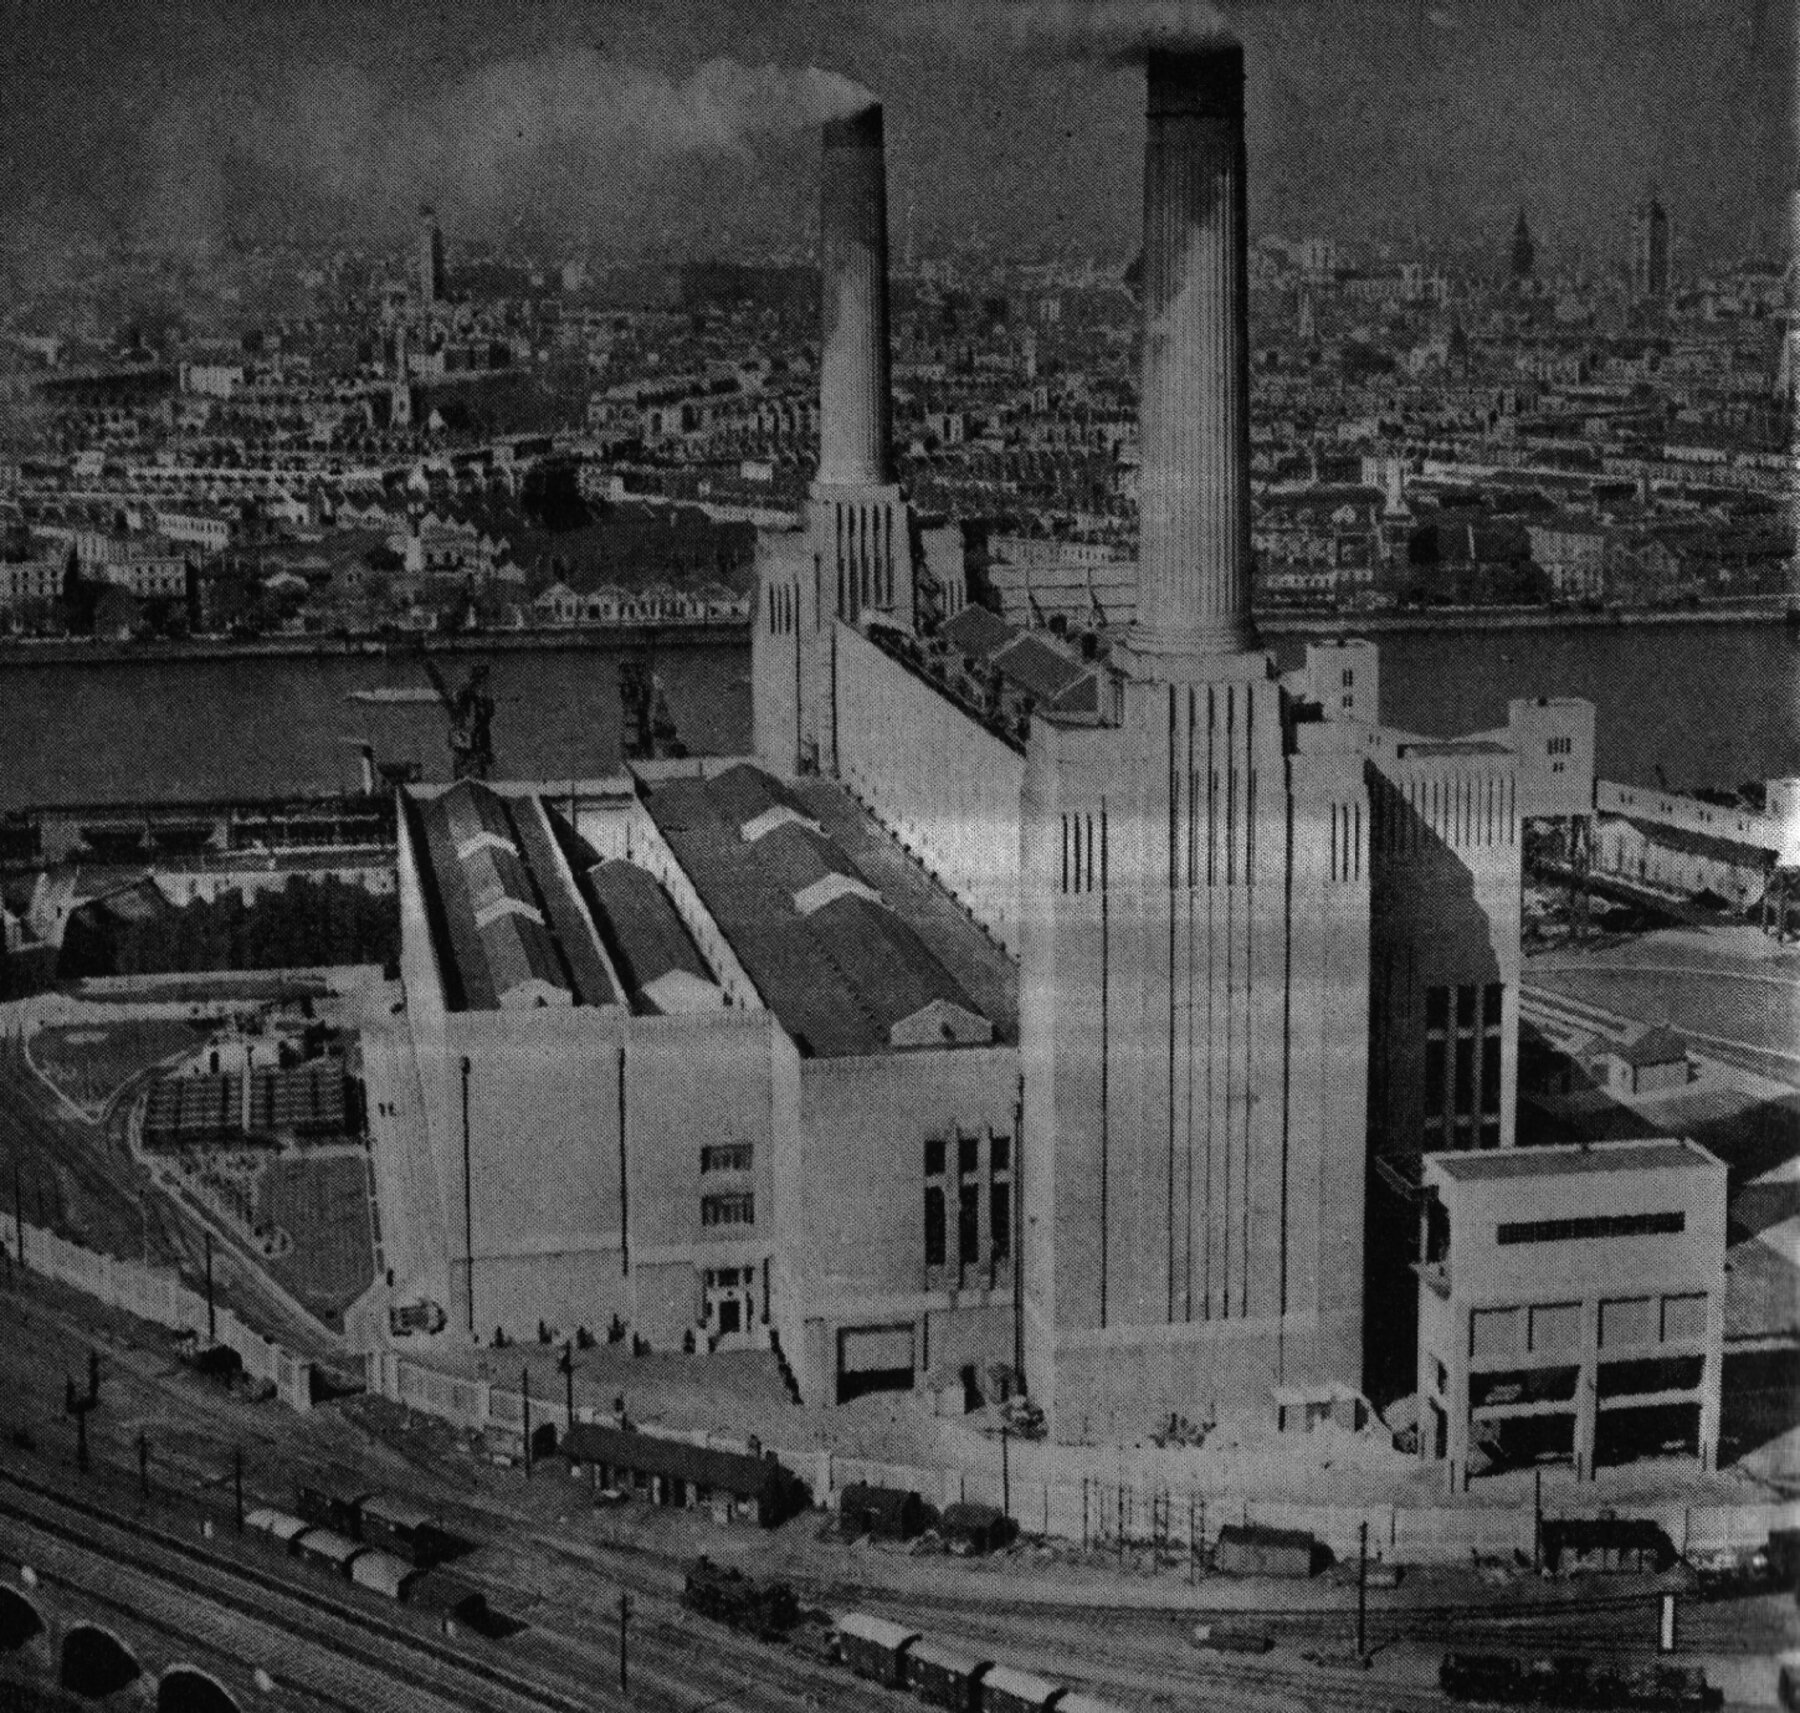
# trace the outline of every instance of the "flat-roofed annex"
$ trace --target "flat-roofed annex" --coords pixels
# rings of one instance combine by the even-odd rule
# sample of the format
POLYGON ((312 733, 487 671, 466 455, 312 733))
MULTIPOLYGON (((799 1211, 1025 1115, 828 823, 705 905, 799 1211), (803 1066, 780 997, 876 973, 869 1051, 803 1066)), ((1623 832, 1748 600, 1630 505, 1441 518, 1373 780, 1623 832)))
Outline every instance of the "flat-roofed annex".
POLYGON ((1538 1176, 1681 1170, 1712 1170, 1721 1162, 1690 1139, 1654 1138, 1593 1143, 1433 1153, 1425 1156, 1426 1164, 1447 1178, 1467 1182, 1494 1181, 1538 1176))

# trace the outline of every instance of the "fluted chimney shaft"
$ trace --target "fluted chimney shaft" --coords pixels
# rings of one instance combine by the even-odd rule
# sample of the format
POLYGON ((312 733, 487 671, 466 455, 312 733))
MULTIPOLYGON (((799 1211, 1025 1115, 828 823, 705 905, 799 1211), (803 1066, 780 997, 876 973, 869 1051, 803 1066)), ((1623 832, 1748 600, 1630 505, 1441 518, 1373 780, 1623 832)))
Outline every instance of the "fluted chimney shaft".
POLYGON ((875 103, 850 116, 825 123, 823 130, 821 229, 822 243, 822 320, 820 454, 818 481, 832 485, 885 485, 893 481, 883 109, 875 103))
POLYGON ((1250 611, 1250 546, 1246 199, 1242 47, 1225 41, 1201 50, 1154 52, 1148 59, 1143 283, 1145 326, 1142 378, 1138 608, 1128 645, 1144 673, 1201 655, 1236 652, 1256 646, 1250 611))

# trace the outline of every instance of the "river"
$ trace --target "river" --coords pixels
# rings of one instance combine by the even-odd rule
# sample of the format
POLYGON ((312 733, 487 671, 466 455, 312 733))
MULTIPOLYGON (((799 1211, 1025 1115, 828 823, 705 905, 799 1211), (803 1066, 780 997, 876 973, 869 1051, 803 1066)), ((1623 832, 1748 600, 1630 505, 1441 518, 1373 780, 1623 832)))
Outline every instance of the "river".
MULTIPOLYGON (((382 760, 418 762, 429 779, 448 774, 444 718, 435 707, 353 702, 353 690, 423 686, 416 661, 362 657, 272 657, 39 664, 0 658, 0 812, 29 804, 325 793, 354 786, 360 745, 371 742, 382 760)), ((1574 695, 1597 704, 1599 773, 1626 783, 1654 783, 1658 765, 1676 787, 1800 773, 1800 643, 1778 625, 1713 623, 1549 629, 1405 631, 1381 635, 1381 711, 1387 723, 1444 737, 1500 725, 1511 696, 1574 695)), ((552 780, 605 775, 619 763, 621 729, 614 653, 597 645, 593 650, 510 650, 442 658, 452 684, 479 658, 488 659, 498 703, 493 732, 499 773, 552 780)), ((742 753, 751 741, 748 645, 666 648, 657 668, 682 739, 696 752, 742 753)), ((1284 667, 1299 658, 1301 639, 1283 636, 1275 650, 1284 667)))

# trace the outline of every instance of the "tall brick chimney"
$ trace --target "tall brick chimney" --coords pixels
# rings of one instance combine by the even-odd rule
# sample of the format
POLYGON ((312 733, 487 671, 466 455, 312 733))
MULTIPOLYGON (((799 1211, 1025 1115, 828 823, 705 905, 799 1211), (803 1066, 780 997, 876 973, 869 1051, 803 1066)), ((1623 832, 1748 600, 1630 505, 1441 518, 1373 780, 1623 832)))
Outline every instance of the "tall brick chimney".
POLYGON ((874 103, 856 113, 824 124, 821 210, 823 307, 819 483, 830 486, 883 486, 893 481, 883 108, 874 103))
POLYGON ((1189 676, 1182 662, 1252 649, 1257 641, 1250 614, 1250 562, 1247 267, 1243 51, 1234 41, 1197 49, 1155 51, 1148 56, 1144 236, 1144 345, 1142 373, 1138 614, 1126 646, 1139 677, 1189 676))

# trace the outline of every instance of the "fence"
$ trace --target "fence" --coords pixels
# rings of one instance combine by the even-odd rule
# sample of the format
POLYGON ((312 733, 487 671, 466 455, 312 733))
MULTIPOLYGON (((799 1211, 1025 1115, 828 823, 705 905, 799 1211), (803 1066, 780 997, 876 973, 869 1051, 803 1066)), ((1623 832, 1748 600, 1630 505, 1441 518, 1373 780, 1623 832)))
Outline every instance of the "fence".
MULTIPOLYGON (((188 1288, 172 1270, 152 1268, 86 1249, 41 1228, 22 1224, 15 1214, 10 1223, 8 1257, 31 1271, 69 1286, 145 1320, 177 1332, 206 1333, 209 1315, 206 1297, 188 1288)), ((312 1365, 247 1325, 228 1308, 218 1307, 212 1313, 216 1342, 234 1351, 251 1377, 273 1384, 281 1401, 300 1411, 312 1406, 312 1365)))
MULTIPOLYGON (((1325 1505, 1245 1497, 1179 1480, 1181 1453, 1153 1448, 1099 1449, 1014 1440, 1004 1449, 990 1442, 979 1465, 963 1469, 929 1468, 842 1456, 823 1450, 762 1447, 810 1487, 816 1504, 829 1508, 847 1485, 865 1483, 912 1491, 938 1507, 966 1499, 1004 1508, 1026 1533, 1121 1550, 1149 1548, 1184 1558, 1205 1547, 1226 1524, 1254 1524, 1309 1532, 1341 1560, 1355 1557, 1365 1524, 1371 1555, 1401 1564, 1468 1563, 1473 1553, 1488 1557, 1532 1556, 1535 1522, 1532 1501, 1517 1505, 1325 1505)), ((387 1350, 367 1355, 369 1392, 473 1430, 521 1431, 524 1420, 524 1394, 487 1381, 454 1377, 387 1350)), ((1800 1504, 1694 1505, 1625 1503, 1631 1513, 1656 1519, 1680 1553, 1760 1546, 1774 1528, 1800 1526, 1800 1504)), ((673 1432, 645 1426, 641 1431, 740 1453, 751 1448, 738 1438, 702 1431, 673 1432)), ((560 1395, 531 1396, 530 1423, 566 1427, 566 1408, 560 1395)), ((601 1419, 599 1412, 578 1406, 580 1419, 601 1419)))

